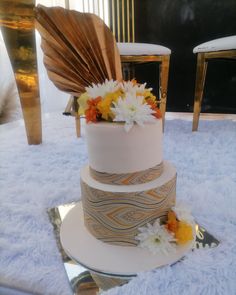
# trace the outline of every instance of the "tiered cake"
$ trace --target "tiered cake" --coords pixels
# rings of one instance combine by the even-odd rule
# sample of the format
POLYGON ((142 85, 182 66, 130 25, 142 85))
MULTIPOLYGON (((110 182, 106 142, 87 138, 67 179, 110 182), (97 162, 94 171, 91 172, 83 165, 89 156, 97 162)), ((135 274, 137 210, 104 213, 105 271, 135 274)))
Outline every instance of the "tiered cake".
POLYGON ((135 238, 138 233, 138 229, 148 223, 153 223, 157 218, 165 219, 168 211, 174 206, 176 195, 176 170, 172 164, 163 160, 162 151, 162 119, 156 119, 154 123, 145 123, 143 127, 135 124, 129 132, 124 131, 124 123, 104 122, 90 123, 86 124, 86 136, 88 151, 89 165, 84 167, 81 172, 81 179, 82 201, 85 226, 92 235, 101 241, 112 244, 130 246, 135 246, 139 243, 135 238))
MULTIPOLYGON (((50 78, 58 88, 74 96, 78 96, 79 115, 85 115, 89 162, 89 166, 82 168, 81 175, 82 201, 85 227, 81 226, 81 203, 74 207, 63 221, 61 228, 62 243, 73 258, 77 250, 80 246, 78 261, 82 261, 84 265, 94 265, 94 258, 89 262, 91 252, 80 252, 87 249, 88 241, 91 237, 90 244, 97 247, 114 249, 116 258, 118 248, 127 251, 126 247, 114 247, 104 243, 100 243, 97 239, 110 244, 134 246, 138 245, 149 250, 155 254, 166 254, 172 260, 162 261, 159 266, 174 260, 168 254, 179 250, 177 246, 193 240, 192 218, 186 211, 175 206, 176 190, 176 170, 170 163, 163 161, 162 152, 162 127, 160 105, 162 101, 156 98, 151 89, 133 79, 129 81, 123 81, 119 54, 114 37, 109 30, 95 15, 64 10, 60 8, 48 8, 40 6, 36 10, 37 27, 42 35, 42 46, 46 59, 45 64, 50 78), (79 240, 87 243, 81 244, 76 244, 72 233, 73 225, 79 225, 80 233, 79 240), (58 56, 66 57, 58 60, 58 56), (94 236, 87 235, 88 231, 94 236)), ((102 263, 92 269, 104 269, 104 262, 101 258, 102 263)), ((141 264, 148 259, 144 255, 141 264)), ((141 271, 139 266, 135 271, 141 271)))

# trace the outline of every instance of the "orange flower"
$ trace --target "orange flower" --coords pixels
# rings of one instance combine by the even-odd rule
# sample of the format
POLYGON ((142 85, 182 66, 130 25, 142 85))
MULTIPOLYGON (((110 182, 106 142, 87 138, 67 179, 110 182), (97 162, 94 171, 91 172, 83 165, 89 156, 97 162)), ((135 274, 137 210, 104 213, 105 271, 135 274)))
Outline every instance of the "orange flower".
POLYGON ((176 239, 176 243, 180 245, 181 245, 185 244, 193 239, 193 230, 191 225, 184 221, 179 221, 174 211, 172 211, 172 210, 168 212, 167 218, 168 218, 166 223, 165 226, 168 231, 173 232, 176 239))
POLYGON ((114 115, 111 109, 112 105, 112 103, 117 102, 119 97, 122 97, 122 92, 120 89, 112 93, 107 93, 101 101, 97 104, 97 108, 101 115, 102 119, 106 120, 107 121, 112 121, 114 117, 114 115))
POLYGON ((176 233, 178 226, 178 222, 176 218, 176 215, 174 211, 169 211, 167 216, 168 218, 166 225, 166 228, 170 231, 174 233, 176 233))
POLYGON ((177 244, 182 245, 192 240, 193 238, 193 230, 191 225, 183 221, 179 221, 178 224, 178 228, 175 234, 175 236, 177 244))
POLYGON ((152 115, 154 116, 158 119, 162 118, 162 116, 161 112, 159 108, 155 108, 154 111, 156 112, 152 115))
POLYGON ((160 119, 162 116, 160 109, 157 107, 157 103, 152 100, 154 99, 148 98, 147 97, 146 101, 148 105, 150 105, 151 108, 154 112, 152 115, 156 117, 158 119, 160 119))
POLYGON ((98 108, 97 110, 97 105, 101 100, 102 98, 100 97, 98 97, 94 99, 89 99, 87 102, 88 106, 89 106, 87 110, 85 112, 86 121, 87 123, 90 122, 96 122, 100 114, 99 113, 98 108))
POLYGON ((134 85, 138 84, 136 79, 134 77, 131 81, 133 85, 134 85))

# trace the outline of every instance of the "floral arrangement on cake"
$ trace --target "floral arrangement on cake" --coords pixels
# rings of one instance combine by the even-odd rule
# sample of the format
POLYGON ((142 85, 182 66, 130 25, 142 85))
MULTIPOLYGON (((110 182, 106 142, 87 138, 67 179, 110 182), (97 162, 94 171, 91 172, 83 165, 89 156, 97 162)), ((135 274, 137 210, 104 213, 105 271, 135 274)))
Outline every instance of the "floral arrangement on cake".
POLYGON ((176 245, 184 245, 194 240, 194 221, 189 209, 186 205, 179 203, 168 212, 167 217, 167 221, 164 223, 162 225, 160 219, 158 219, 152 224, 147 224, 146 226, 139 228, 139 232, 135 239, 139 241, 139 247, 146 248, 154 254, 161 253, 167 255, 176 251, 176 245))
POLYGON ((126 81, 120 82, 112 80, 103 82, 105 83, 95 85, 94 83, 91 87, 85 87, 86 92, 84 93, 78 98, 79 110, 79 115, 85 115, 86 122, 96 122, 100 121, 117 122, 124 122, 125 131, 129 131, 135 123, 141 126, 148 122, 155 122, 155 120, 161 118, 161 113, 159 107, 159 103, 160 103, 152 93, 152 88, 146 88, 146 84, 140 84, 135 81, 137 80, 126 81))

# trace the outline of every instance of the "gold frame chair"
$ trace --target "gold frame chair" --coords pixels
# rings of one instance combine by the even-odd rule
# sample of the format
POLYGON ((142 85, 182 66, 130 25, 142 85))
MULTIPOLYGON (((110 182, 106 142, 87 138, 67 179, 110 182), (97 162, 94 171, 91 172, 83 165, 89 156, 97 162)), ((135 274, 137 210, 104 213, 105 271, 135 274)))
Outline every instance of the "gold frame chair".
POLYGON ((204 43, 194 48, 193 52, 197 54, 197 63, 196 80, 195 84, 194 105, 193 118, 192 131, 197 131, 198 129, 200 115, 203 96, 205 81, 208 63, 209 60, 216 59, 236 59, 236 36, 231 36, 229 37, 221 38, 204 43), (223 47, 221 41, 230 41, 229 44, 223 44, 223 47))
POLYGON ((167 48, 156 44, 140 43, 135 43, 135 13, 134 0, 126 0, 128 1, 120 0, 111 0, 111 12, 112 18, 109 18, 110 22, 110 27, 116 37, 118 43, 117 44, 120 51, 121 59, 125 69, 125 65, 130 64, 137 64, 154 62, 159 64, 159 91, 160 109, 162 114, 163 130, 164 130, 165 117, 167 96, 168 82, 169 73, 170 57, 171 51, 167 48), (151 49, 152 53, 150 54, 145 52, 149 46, 155 47, 155 53, 151 49), (134 49, 132 49, 132 43, 134 43, 134 49), (139 46, 138 47, 138 53, 137 51, 135 47, 139 46))

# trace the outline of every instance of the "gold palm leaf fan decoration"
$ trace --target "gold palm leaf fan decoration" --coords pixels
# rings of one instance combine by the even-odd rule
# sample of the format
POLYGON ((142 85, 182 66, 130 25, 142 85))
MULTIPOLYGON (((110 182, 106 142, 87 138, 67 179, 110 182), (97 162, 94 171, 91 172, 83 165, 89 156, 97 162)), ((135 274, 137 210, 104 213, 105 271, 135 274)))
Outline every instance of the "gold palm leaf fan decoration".
POLYGON ((44 53, 44 63, 51 81, 61 90, 75 96, 78 96, 85 91, 85 88, 93 83, 102 83, 107 79, 122 80, 122 74, 120 57, 114 36, 110 30, 98 16, 88 13, 83 13, 58 7, 45 7, 39 4, 35 9, 36 27, 42 38, 41 46, 44 53))

